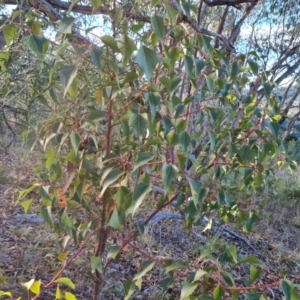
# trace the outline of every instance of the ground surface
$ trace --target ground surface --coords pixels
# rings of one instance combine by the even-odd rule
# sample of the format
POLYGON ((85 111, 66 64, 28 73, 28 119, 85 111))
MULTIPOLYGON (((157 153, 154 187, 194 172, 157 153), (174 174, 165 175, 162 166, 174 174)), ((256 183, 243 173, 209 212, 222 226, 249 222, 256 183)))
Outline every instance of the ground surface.
MULTIPOLYGON (((236 245, 239 254, 245 257, 252 255, 259 256, 263 263, 261 268, 264 273, 260 283, 274 282, 280 279, 279 272, 287 271, 289 279, 298 284, 300 283, 300 224, 299 220, 300 205, 294 197, 291 203, 283 206, 273 199, 265 197, 266 204, 261 214, 262 219, 250 235, 244 236, 239 232, 235 231, 239 236, 243 236, 250 243, 251 247, 238 238, 231 236, 225 236, 220 232, 211 232, 206 234, 207 241, 204 243, 191 232, 184 229, 180 220, 166 220, 155 223, 141 239, 135 241, 146 253, 157 259, 161 259, 169 257, 185 261, 190 260, 190 270, 197 270, 209 263, 206 259, 198 260, 204 250, 209 248, 215 241, 219 241, 236 245)), ((44 284, 49 281, 62 264, 58 257, 61 251, 56 234, 39 222, 35 223, 25 221, 16 217, 22 214, 23 210, 20 205, 15 206, 18 190, 27 188, 33 180, 39 180, 33 172, 34 167, 38 165, 39 159, 34 156, 27 156, 21 146, 13 146, 7 155, 0 149, 0 280, 6 277, 7 281, 0 285, 0 290, 8 290, 13 291, 15 296, 23 295, 23 299, 27 299, 19 283, 28 281, 33 278, 40 279, 44 284)), ((125 248, 121 259, 118 263, 113 263, 107 273, 105 287, 101 295, 100 299, 124 299, 123 283, 134 276, 141 265, 141 255, 125 248)), ((72 279, 76 286, 75 292, 77 299, 91 299, 93 284, 87 273, 90 267, 89 256, 93 255, 93 247, 91 243, 84 250, 71 267, 66 270, 63 275, 72 279)), ((155 267, 144 279, 141 290, 135 292, 133 299, 166 299, 161 294, 160 281, 166 277, 159 267, 155 267)), ((267 294, 270 299, 284 299, 279 288, 271 288, 267 294)), ((237 282, 247 275, 247 268, 235 268, 234 272, 237 282)), ((51 288, 44 293, 40 299, 55 299, 55 290, 51 288)), ((178 281, 166 296, 174 295, 178 300, 180 288, 178 281)), ((70 256, 77 248, 70 243, 67 249, 70 256)), ((230 224, 226 228, 234 231, 230 224)), ((33 207, 31 213, 37 213, 33 207)))

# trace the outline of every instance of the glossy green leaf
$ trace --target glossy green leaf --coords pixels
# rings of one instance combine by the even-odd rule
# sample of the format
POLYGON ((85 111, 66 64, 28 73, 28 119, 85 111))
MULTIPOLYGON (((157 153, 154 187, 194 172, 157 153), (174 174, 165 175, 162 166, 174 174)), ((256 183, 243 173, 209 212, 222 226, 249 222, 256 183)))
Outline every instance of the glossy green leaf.
MULTIPOLYGON (((2 27, 2 31, 7 45, 10 45, 13 41, 18 35, 19 27, 17 25, 13 24, 9 24, 2 27)), ((26 42, 26 39, 25 40, 26 42)))
POLYGON ((108 187, 117 181, 123 173, 123 171, 116 169, 110 171, 109 172, 105 178, 104 182, 103 183, 102 192, 101 190, 100 196, 102 196, 108 187))
POLYGON ((115 259, 119 253, 122 248, 123 247, 117 246, 110 246, 108 250, 107 257, 107 259, 115 259))
POLYGON ((26 282, 22 282, 21 285, 23 286, 28 290, 30 290, 31 287, 35 281, 34 279, 29 280, 31 281, 26 282))
POLYGON ((54 221, 53 219, 51 206, 43 206, 41 209, 41 215, 45 223, 46 224, 50 226, 52 229, 54 226, 54 221))
POLYGON ((191 140, 190 136, 186 131, 182 131, 184 132, 181 132, 178 136, 180 143, 182 145, 182 149, 185 153, 186 152, 190 144, 191 140))
POLYGON ((221 298, 225 295, 224 291, 220 285, 219 285, 214 289, 213 293, 214 297, 214 299, 218 300, 223 299, 221 298))
POLYGON ((133 196, 132 195, 133 201, 133 209, 132 213, 134 214, 142 203, 147 194, 151 191, 151 187, 150 185, 143 182, 142 182, 140 183, 139 183, 134 187, 133 196))
POLYGON ((180 299, 187 299, 191 294, 192 296, 192 294, 198 286, 198 283, 192 283, 188 281, 184 281, 182 285, 180 299))
POLYGON ((87 120, 92 120, 90 121, 96 122, 101 120, 105 120, 107 117, 107 112, 98 110, 94 110, 87 116, 87 120))
POLYGON ((94 46, 95 47, 92 47, 89 51, 91 58, 92 61, 100 72, 101 68, 101 64, 102 50, 94 46))
POLYGON ((154 267, 155 263, 152 261, 144 261, 140 269, 136 275, 134 276, 133 280, 137 280, 141 278, 147 274, 145 273, 147 273, 154 267))
POLYGON ((117 209, 114 209, 112 214, 111 215, 110 219, 108 223, 108 226, 110 226, 115 229, 119 229, 121 226, 121 225, 118 212, 117 209))
POLYGON ((76 65, 71 65, 67 66, 63 66, 60 71, 60 80, 62 85, 64 89, 64 96, 65 96, 68 90, 71 85, 77 74, 77 71, 78 69, 76 65))
POLYGON ((230 76, 232 80, 236 80, 237 76, 239 72, 239 66, 237 61, 234 61, 232 65, 231 70, 230 76))
POLYGON ((266 97, 269 98, 270 98, 271 94, 272 86, 269 82, 264 82, 263 85, 264 92, 266 97))
POLYGON ((93 256, 89 259, 91 260, 91 265, 92 271, 98 270, 97 271, 101 273, 103 272, 103 270, 102 259, 99 257, 93 256))
POLYGON ((140 167, 141 166, 145 165, 145 164, 150 161, 155 157, 146 153, 140 152, 139 152, 135 163, 134 166, 133 171, 140 167))
POLYGON ((69 278, 65 277, 61 277, 57 279, 54 282, 62 284, 74 290, 75 289, 75 285, 69 278))
POLYGON ((235 263, 238 263, 236 248, 236 247, 232 245, 228 245, 226 250, 230 255, 233 259, 235 263))
POLYGON ((125 295, 124 300, 126 300, 130 299, 131 296, 134 292, 135 286, 134 281, 128 280, 126 282, 125 281, 123 285, 124 287, 125 295))
POLYGON ((78 150, 78 149, 81 139, 78 133, 77 133, 73 131, 72 131, 70 135, 70 138, 72 146, 75 152, 76 154, 78 150))
POLYGON ((250 281, 253 282, 260 278, 260 277, 262 273, 263 272, 255 267, 256 266, 250 265, 250 281))
POLYGON ((189 183, 191 188, 192 197, 195 207, 198 207, 200 191, 202 187, 201 183, 197 182, 194 180, 190 178, 188 178, 189 183))
POLYGON ((73 294, 69 292, 65 292, 65 299, 68 300, 76 300, 77 299, 74 294, 73 294))
POLYGON ((186 268, 188 264, 185 262, 176 261, 172 260, 165 268, 165 271, 168 272, 179 269, 184 268, 186 268))
POLYGON ((292 282, 286 279, 284 279, 280 281, 280 286, 284 294, 286 300, 291 300, 292 296, 292 293, 294 286, 292 282))
POLYGON ((158 15, 155 15, 151 17, 151 24, 154 31, 160 41, 163 41, 165 36, 164 18, 158 15))
POLYGON ((23 207, 25 215, 26 214, 27 214, 31 205, 32 201, 32 199, 28 199, 30 200, 26 200, 21 203, 22 208, 23 207))
POLYGON ((139 65, 143 70, 145 73, 147 80, 150 81, 152 77, 153 72, 156 66, 161 60, 157 54, 156 53, 156 52, 151 49, 150 49, 145 46, 141 45, 137 54, 136 59, 136 60, 139 65))
POLYGON ((185 71, 186 71, 188 79, 190 79, 193 73, 193 62, 192 58, 186 55, 185 54, 184 61, 185 71))
POLYGON ((55 299, 64 299, 64 296, 60 289, 59 285, 57 285, 55 296, 55 299))
POLYGON ((253 264, 257 264, 259 265, 263 263, 257 258, 253 256, 250 256, 248 257, 247 258, 242 260, 240 263, 246 263, 253 264))
POLYGON ((138 137, 142 136, 146 130, 148 125, 147 115, 145 114, 132 113, 130 116, 129 121, 129 126, 131 126, 138 137))
POLYGON ((167 192, 169 188, 172 183, 172 182, 175 178, 178 172, 178 170, 176 166, 172 164, 164 164, 163 168, 162 169, 162 178, 164 186, 165 193, 167 193, 167 192))
POLYGON ((93 11, 97 10, 101 5, 102 4, 102 0, 91 0, 92 5, 93 9, 93 11))
POLYGON ((106 35, 100 38, 104 44, 105 44, 110 47, 113 51, 120 53, 121 52, 117 44, 117 43, 113 37, 106 35))
POLYGON ((251 60, 248 61, 248 62, 252 72, 256 75, 258 75, 258 64, 255 62, 251 60))
POLYGON ((137 48, 136 49, 136 45, 134 42, 127 34, 123 34, 121 37, 120 45, 119 46, 121 52, 123 56, 123 66, 125 67, 127 64, 133 53, 137 48))
POLYGON ((159 96, 154 94, 155 93, 146 93, 145 96, 150 106, 151 113, 152 119, 153 120, 156 114, 157 108, 157 107, 160 103, 160 98, 159 96))
POLYGON ((44 57, 49 45, 49 41, 44 37, 43 36, 29 35, 24 40, 24 42, 28 48, 38 55, 39 60, 40 59, 44 59, 44 57))
POLYGON ((74 21, 75 23, 75 18, 71 17, 65 17, 63 18, 57 22, 58 24, 58 31, 63 34, 70 33, 72 33, 72 28, 74 21))

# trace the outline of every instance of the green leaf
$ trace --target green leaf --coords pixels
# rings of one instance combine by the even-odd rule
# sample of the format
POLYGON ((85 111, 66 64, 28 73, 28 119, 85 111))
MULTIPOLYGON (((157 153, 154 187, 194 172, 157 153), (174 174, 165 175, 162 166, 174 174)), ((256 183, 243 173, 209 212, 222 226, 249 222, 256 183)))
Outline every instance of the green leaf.
POLYGON ((80 138, 79 134, 73 131, 72 131, 70 135, 70 138, 72 146, 75 152, 76 153, 77 153, 81 138, 80 140, 80 138))
POLYGON ((160 16, 157 15, 153 15, 155 16, 151 17, 151 24, 154 31, 160 41, 163 41, 165 36, 164 18, 160 16))
POLYGON ((146 130, 148 125, 147 115, 145 114, 132 113, 130 116, 129 121, 129 126, 131 126, 138 137, 142 136, 146 130))
POLYGON ((115 259, 119 253, 122 248, 123 247, 117 246, 110 246, 108 250, 107 257, 107 259, 115 259))
POLYGON ((165 271, 168 272, 182 268, 186 268, 188 264, 188 263, 185 262, 175 261, 172 260, 170 264, 167 264, 169 265, 165 267, 165 271))
POLYGON ((90 259, 91 261, 91 265, 92 271, 93 271, 97 270, 100 274, 101 273, 103 272, 102 259, 100 257, 96 256, 92 256, 90 259))
POLYGON ((190 79, 193 73, 192 70, 193 72, 193 62, 192 58, 186 55, 185 54, 184 60, 185 70, 187 74, 188 79, 190 79))
POLYGON ((165 194, 166 194, 169 188, 172 183, 173 180, 176 176, 178 172, 178 170, 175 165, 171 164, 165 164, 162 169, 162 178, 164 186, 165 194))
POLYGON ((262 264, 262 262, 257 258, 253 256, 250 256, 245 259, 239 262, 242 263, 257 264, 262 264))
POLYGON ((57 285, 55 296, 55 299, 63 299, 64 298, 63 294, 60 290, 59 285, 57 285))
POLYGON ((126 66, 134 51, 137 49, 135 44, 134 41, 125 34, 123 34, 121 38, 120 45, 119 47, 122 53, 123 57, 123 64, 124 68, 126 66))
POLYGON ((198 59, 197 57, 194 58, 195 64, 195 76, 198 77, 200 73, 204 68, 206 64, 206 62, 198 59))
POLYGON ((145 164, 150 161, 155 157, 146 153, 140 152, 139 151, 137 158, 137 159, 134 165, 133 171, 134 171, 141 166, 145 165, 145 164))
POLYGON ((18 33, 19 27, 17 25, 13 24, 9 24, 2 27, 2 31, 4 35, 5 40, 7 45, 9 46, 18 35, 18 33))
POLYGON ((232 80, 236 80, 236 78, 239 72, 239 66, 237 62, 235 60, 232 65, 231 72, 230 76, 232 80))
POLYGON ((147 194, 151 191, 151 187, 150 185, 143 182, 142 182, 140 183, 139 183, 134 187, 133 196, 132 195, 133 201, 133 209, 132 214, 134 214, 141 204, 147 194))
POLYGON ((107 117, 107 112, 98 110, 94 110, 87 116, 87 120, 92 120, 90 121, 96 122, 101 120, 105 120, 107 117))
POLYGON ((291 300, 292 294, 292 293, 294 286, 292 282, 286 279, 284 279, 280 281, 280 286, 282 289, 286 300, 291 300))
POLYGON ((29 35, 24 40, 24 42, 28 48, 38 55, 38 58, 42 60, 44 59, 46 51, 47 51, 49 45, 49 41, 45 38, 43 36, 29 35))
POLYGON ((74 290, 75 289, 75 285, 69 278, 65 277, 61 277, 61 278, 56 279, 54 282, 65 285, 66 286, 74 290))
POLYGON ((187 299, 191 294, 192 296, 192 294, 198 286, 198 283, 192 283, 188 281, 186 281, 182 284, 181 293, 180 299, 187 299))
POLYGON ((101 197, 109 186, 118 180, 119 178, 123 173, 123 171, 116 169, 110 171, 109 172, 105 178, 104 182, 103 183, 102 192, 101 190, 100 197, 101 197))
POLYGON ((269 82, 264 82, 263 85, 264 92, 266 97, 269 98, 270 98, 271 94, 272 86, 269 82))
POLYGON ((72 27, 75 20, 75 18, 71 17, 64 17, 64 18, 56 22, 59 24, 58 27, 58 31, 63 34, 70 33, 72 33, 72 27))
POLYGON ((32 199, 28 199, 30 200, 23 201, 21 204, 22 208, 23 207, 25 215, 26 214, 27 214, 29 209, 32 202, 32 199))
POLYGON ((101 5, 102 4, 102 0, 91 0, 92 5, 93 9, 93 11, 97 10, 101 5))
POLYGON ((137 280, 141 278, 154 267, 155 263, 152 261, 144 261, 139 271, 135 276, 133 279, 133 280, 137 280))
POLYGON ((178 136, 175 131, 176 130, 171 130, 167 135, 166 137, 168 141, 170 146, 174 146, 178 144, 179 142, 178 136))
POLYGON ((136 60, 139 65, 143 70, 145 73, 147 80, 150 81, 154 70, 156 66, 161 60, 156 53, 156 52, 151 49, 150 49, 145 46, 141 45, 137 54, 136 59, 136 60))
POLYGON ((205 75, 205 79, 206 79, 207 86, 210 92, 213 92, 213 86, 214 80, 212 76, 210 75, 205 75))
POLYGON ((182 149, 185 153, 186 152, 190 144, 191 140, 190 135, 185 131, 184 131, 180 133, 178 137, 181 145, 182 145, 182 149))
POLYGON ((117 43, 113 37, 109 36, 105 35, 107 36, 103 36, 99 39, 101 39, 103 43, 110 47, 113 51, 120 53, 121 52, 117 44, 117 43))
POLYGON ((40 280, 33 282, 30 288, 30 290, 33 294, 37 295, 40 294, 41 280, 40 280))
POLYGON ((133 281, 129 280, 123 283, 124 287, 125 295, 124 300, 126 300, 130 299, 131 295, 134 293, 135 285, 133 281))
POLYGON ((235 263, 238 263, 236 248, 235 246, 231 245, 229 247, 228 245, 226 251, 230 254, 233 259, 235 263))
POLYGON ((21 285, 24 286, 27 290, 31 290, 30 289, 35 280, 33 279, 29 280, 31 281, 26 282, 22 282, 21 285))
POLYGON ((150 106, 151 113, 152 119, 153 120, 156 114, 156 109, 157 111, 156 107, 159 105, 160 101, 160 97, 159 96, 154 94, 155 93, 146 93, 145 96, 150 106))
POLYGON ((260 277, 262 273, 263 272, 252 265, 250 267, 250 281, 253 282, 260 278, 260 277))
POLYGON ((216 134, 212 131, 207 132, 209 133, 210 145, 210 150, 213 150, 215 148, 216 144, 216 134))
POLYGON ((60 219, 61 223, 70 228, 71 228, 75 227, 73 225, 73 223, 71 219, 65 211, 64 211, 60 219))
POLYGON ((89 51, 91 58, 92 61, 100 72, 101 69, 101 59, 100 61, 102 54, 102 50, 98 48, 95 46, 93 47, 89 50, 89 51))
POLYGON ((248 62, 252 72, 256 75, 258 75, 258 64, 251 60, 248 61, 248 62))
POLYGON ((7 69, 7 64, 9 60, 10 54, 7 50, 7 52, 5 52, 4 51, 0 53, 0 68, 1 72, 5 72, 7 69))
POLYGON ((192 197, 194 204, 196 208, 198 207, 199 199, 200 189, 201 191, 202 185, 198 182, 197 182, 194 180, 190 178, 188 178, 189 183, 191 188, 192 197))
POLYGON ((41 209, 41 215, 46 224, 50 226, 52 229, 54 226, 54 219, 53 221, 51 206, 43 206, 41 209))
POLYGON ((168 0, 162 0, 162 1, 164 4, 166 8, 168 16, 172 26, 174 26, 176 23, 176 19, 179 13, 178 13, 177 9, 176 9, 170 4, 168 0))
POLYGON ((77 74, 77 66, 75 65, 70 65, 68 66, 63 66, 60 71, 60 80, 62 85, 64 89, 64 96, 65 96, 68 90, 71 85, 77 74))
POLYGON ((114 209, 112 214, 111 215, 109 222, 108 221, 108 226, 110 226, 115 229, 119 229, 121 226, 120 220, 119 219, 119 215, 117 209, 114 209))
POLYGON ((77 299, 74 294, 73 294, 69 292, 65 292, 65 299, 68 300, 76 300, 77 299))
POLYGON ((213 293, 214 297, 214 299, 218 300, 222 298, 225 294, 224 291, 220 285, 219 285, 214 289, 213 293))
POLYGON ((277 122, 273 122, 269 120, 266 120, 265 123, 266 125, 274 135, 277 139, 279 132, 280 128, 280 124, 277 122))

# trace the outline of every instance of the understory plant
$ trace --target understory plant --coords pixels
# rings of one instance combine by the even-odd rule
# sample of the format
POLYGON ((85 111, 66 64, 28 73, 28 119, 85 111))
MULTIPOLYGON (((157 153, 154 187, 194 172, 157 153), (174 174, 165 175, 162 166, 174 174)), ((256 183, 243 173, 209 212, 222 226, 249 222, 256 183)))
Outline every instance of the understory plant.
MULTIPOLYGON (((217 220, 221 222, 232 222, 246 234, 260 215, 255 196, 256 190, 262 188, 275 169, 286 165, 293 171, 296 167, 295 162, 286 158, 281 146, 278 122, 282 116, 280 107, 272 91, 275 84, 268 80, 269 76, 259 69, 257 52, 229 56, 229 49, 213 47, 212 38, 192 30, 176 19, 181 14, 165 2, 152 1, 153 9, 159 10, 161 14, 153 14, 149 23, 135 22, 125 24, 120 11, 112 13, 112 35, 103 35, 93 44, 78 41, 70 30, 76 19, 70 15, 61 20, 58 29, 59 33, 55 43, 32 24, 40 21, 38 16, 25 14, 31 22, 25 31, 17 26, 7 28, 11 36, 23 40, 30 54, 35 56, 43 78, 35 77, 40 83, 34 87, 35 105, 42 113, 42 118, 35 117, 25 135, 32 148, 38 145, 43 151, 42 166, 45 180, 35 182, 27 189, 19 192, 25 213, 33 201, 37 198, 40 212, 46 224, 61 236, 62 254, 71 238, 77 245, 77 250, 64 261, 63 265, 48 283, 32 279, 23 285, 28 289, 28 299, 38 299, 44 290, 56 286, 55 299, 75 299, 75 292, 61 292, 60 285, 65 285, 72 290, 75 286, 71 278, 64 277, 64 272, 82 252, 88 243, 93 242, 95 250, 86 269, 95 284, 92 299, 97 300, 105 286, 107 273, 114 261, 120 261, 127 248, 143 257, 140 269, 133 277, 124 282, 124 299, 129 299, 142 284, 144 276, 156 266, 163 270, 164 278, 161 283, 161 296, 177 282, 181 282, 180 299, 238 299, 242 295, 249 299, 266 299, 267 288, 281 286, 286 299, 299 299, 300 295, 291 281, 283 279, 264 284, 259 283, 259 266, 262 262, 254 256, 242 257, 234 246, 215 243, 214 248, 219 253, 217 257, 207 254, 208 266, 199 269, 189 265, 189 261, 178 261, 171 258, 159 259, 147 253, 139 242, 139 238, 155 216, 169 209, 183 216, 185 228, 201 225, 206 217, 212 225, 217 220), (241 285, 236 282, 235 274, 223 265, 237 266, 250 265, 249 272, 241 285)), ((12 297, 10 292, 2 292, 2 297, 12 297)), ((168 299, 174 299, 179 295, 171 294, 168 299)))

